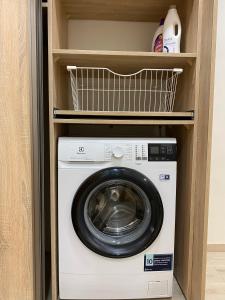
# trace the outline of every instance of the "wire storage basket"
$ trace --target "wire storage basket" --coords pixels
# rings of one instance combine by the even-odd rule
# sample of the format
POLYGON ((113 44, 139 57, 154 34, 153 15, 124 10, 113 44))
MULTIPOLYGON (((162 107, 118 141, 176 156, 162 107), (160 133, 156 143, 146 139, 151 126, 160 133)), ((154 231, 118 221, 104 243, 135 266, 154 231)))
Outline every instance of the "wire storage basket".
POLYGON ((70 74, 72 97, 74 110, 84 112, 88 111, 97 112, 172 112, 174 106, 176 91, 178 77, 183 71, 183 69, 143 69, 135 73, 125 75, 116 73, 107 68, 84 67, 68 66, 66 67, 70 74))

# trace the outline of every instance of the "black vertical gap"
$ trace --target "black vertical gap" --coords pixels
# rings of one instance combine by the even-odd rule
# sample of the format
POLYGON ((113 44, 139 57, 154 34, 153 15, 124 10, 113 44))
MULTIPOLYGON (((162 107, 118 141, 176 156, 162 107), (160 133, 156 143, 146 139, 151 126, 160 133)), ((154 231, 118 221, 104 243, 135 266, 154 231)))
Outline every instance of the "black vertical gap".
POLYGON ((44 247, 44 223, 43 212, 44 210, 43 205, 44 201, 43 192, 43 168, 44 164, 43 157, 44 152, 43 133, 43 89, 42 52, 42 6, 40 0, 30 1, 30 21, 31 29, 30 33, 31 69, 31 80, 32 84, 31 89, 31 104, 32 126, 32 161, 33 177, 32 175, 33 184, 32 188, 33 192, 33 224, 34 268, 34 297, 38 300, 45 300, 44 292, 45 288, 44 275, 45 264, 44 247))
POLYGON ((35 244, 34 242, 35 280, 35 299, 40 300, 47 299, 50 289, 50 216, 50 206, 49 153, 49 111, 48 88, 48 26, 47 22, 48 18, 48 14, 47 7, 42 7, 42 1, 37 0, 33 2, 31 13, 32 35, 31 40, 32 62, 32 88, 33 108, 32 112, 33 116, 33 158, 34 180, 34 216, 35 220, 34 224, 35 244))
POLYGON ((43 115, 42 122, 43 133, 42 137, 43 149, 43 166, 42 170, 43 198, 43 212, 44 226, 43 230, 45 249, 44 247, 45 263, 45 298, 47 299, 50 290, 51 264, 51 256, 50 251, 51 247, 50 242, 51 238, 50 237, 50 166, 49 158, 50 154, 49 145, 49 108, 48 69, 48 8, 43 6, 42 11, 42 82, 43 92, 42 115, 43 115))

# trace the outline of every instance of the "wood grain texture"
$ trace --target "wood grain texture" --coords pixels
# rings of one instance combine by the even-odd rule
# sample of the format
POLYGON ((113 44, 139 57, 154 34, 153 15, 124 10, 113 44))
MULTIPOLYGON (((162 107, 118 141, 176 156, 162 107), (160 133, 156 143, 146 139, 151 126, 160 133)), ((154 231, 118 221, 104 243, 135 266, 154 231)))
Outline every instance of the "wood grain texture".
POLYGON ((60 0, 58 0, 50 1, 52 0, 48 1, 49 12, 51 15, 51 19, 52 25, 50 26, 51 30, 51 35, 52 43, 51 47, 59 48, 65 48, 67 45, 67 22, 65 14, 64 9, 61 4, 60 0))
POLYGON ((140 1, 132 0, 121 1, 119 0, 106 0, 108 1, 100 0, 81 0, 83 1, 75 0, 60 0, 62 5, 66 12, 67 18, 86 19, 93 19, 112 20, 135 21, 144 21, 159 22, 160 18, 167 14, 168 8, 171 4, 178 4, 180 0, 138 0, 140 1))
POLYGON ((193 183, 194 179, 193 172, 193 167, 195 163, 193 159, 193 143, 194 127, 187 128, 183 126, 179 126, 169 131, 169 136, 173 136, 177 138, 178 147, 177 180, 177 193, 176 216, 175 250, 175 275, 185 295, 189 299, 191 279, 192 263, 192 248, 193 226, 193 183))
MULTIPOLYGON (((57 178, 56 164, 57 156, 57 138, 60 133, 60 128, 53 124, 53 116, 54 100, 56 96, 56 88, 54 83, 57 73, 53 67, 53 57, 52 57, 53 39, 55 44, 61 43, 62 39, 55 27, 53 29, 53 22, 57 22, 57 13, 56 9, 59 4, 57 0, 48 0, 48 32, 49 68, 49 116, 50 154, 50 216, 51 238, 51 300, 58 300, 58 277, 57 244, 57 186, 56 182, 57 178)), ((57 12, 60 14, 63 12, 57 12)))
POLYGON ((80 115, 85 116, 110 116, 115 117, 122 116, 127 117, 132 116, 137 118, 140 117, 153 117, 174 118, 178 117, 183 118, 193 118, 195 113, 191 112, 123 112, 95 111, 85 111, 65 110, 55 110, 54 113, 55 116, 61 116, 59 115, 69 116, 73 116, 75 117, 80 115))
POLYGON ((181 73, 178 79, 177 88, 174 106, 174 111, 185 111, 194 110, 195 108, 195 102, 197 101, 196 94, 195 90, 197 85, 196 68, 196 64, 195 62, 192 64, 184 66, 184 70, 182 74, 181 73))
POLYGON ((153 120, 137 119, 133 120, 125 119, 117 119, 113 118, 109 119, 99 119, 95 118, 91 119, 85 118, 81 119, 78 118, 74 119, 54 119, 53 123, 64 124, 99 124, 120 125, 169 125, 194 125, 194 121, 192 120, 153 120))
POLYGON ((66 109, 71 108, 72 103, 71 94, 71 90, 67 88, 70 84, 70 80, 66 65, 73 65, 81 67, 107 67, 121 74, 129 74, 145 68, 183 68, 183 73, 179 75, 178 79, 176 96, 174 106, 174 111, 187 111, 194 110, 195 92, 195 79, 196 53, 165 54, 163 53, 153 53, 129 51, 104 51, 53 49, 53 64, 54 74, 53 89, 55 90, 54 107, 61 109, 66 109))
POLYGON ((154 68, 152 67, 161 68, 182 68, 188 65, 192 65, 195 61, 196 57, 196 53, 181 53, 177 54, 157 53, 137 51, 116 51, 86 50, 64 49, 53 49, 54 61, 60 64, 65 65, 74 64, 77 66, 84 66, 107 67, 112 68, 121 72, 121 70, 127 73, 144 68, 154 68))
POLYGON ((207 251, 210 252, 225 252, 225 244, 208 244, 207 247, 207 251))
MULTIPOLYGON (((196 179, 196 169, 201 158, 197 162, 197 133, 198 125, 195 120, 195 125, 193 128, 193 132, 184 133, 181 128, 176 132, 178 133, 177 137, 181 142, 181 158, 178 167, 180 166, 181 177, 186 178, 184 179, 178 178, 177 199, 176 235, 175 250, 176 261, 175 264, 175 275, 187 299, 194 299, 195 293, 192 296, 192 286, 193 280, 192 276, 193 256, 193 245, 194 231, 198 230, 194 226, 194 203, 197 201, 195 197, 196 179)), ((184 29, 183 40, 183 47, 188 50, 196 51, 202 33, 201 30, 201 17, 202 13, 200 4, 201 0, 191 0, 181 4, 182 17, 184 21, 183 25, 184 29)), ((183 85, 180 87, 178 86, 177 94, 178 100, 184 92, 184 94, 181 101, 176 103, 176 110, 181 110, 185 107, 195 110, 195 119, 198 119, 198 107, 200 63, 200 52, 198 51, 195 65, 185 70, 183 81, 183 85)), ((198 294, 198 295, 202 294, 202 291, 198 294)))
POLYGON ((181 19, 182 28, 181 49, 185 49, 186 52, 191 51, 196 51, 198 38, 197 31, 199 18, 198 20, 199 6, 200 1, 198 0, 187 0, 185 1, 179 1, 178 8, 178 12, 181 19))
POLYGON ((205 0, 200 2, 200 22, 198 48, 198 53, 199 57, 198 64, 199 72, 198 79, 198 100, 196 104, 196 128, 194 145, 197 153, 194 155, 194 159, 197 163, 194 171, 195 175, 196 185, 194 195, 194 223, 192 259, 192 275, 191 298, 193 300, 204 300, 205 288, 206 259, 207 247, 208 204, 209 196, 209 184, 211 149, 212 119, 213 111, 214 82, 215 60, 216 23, 217 11, 217 0, 205 0), (208 28, 206 35, 205 33, 205 28, 208 28))
MULTIPOLYGON (((74 0, 51 0, 63 8, 64 14, 53 12, 53 34, 59 42, 51 43, 50 51, 52 76, 50 80, 51 89, 50 96, 51 107, 50 116, 52 125, 52 181, 56 179, 55 163, 56 155, 56 141, 60 128, 69 129, 69 135, 83 124, 92 124, 92 128, 97 124, 121 125, 121 131, 124 125, 149 125, 149 128, 161 125, 185 125, 183 126, 172 126, 169 134, 176 135, 181 141, 181 160, 180 165, 181 177, 178 189, 178 211, 181 215, 177 218, 176 241, 176 276, 188 300, 204 300, 204 292, 206 233, 208 174, 210 146, 211 123, 212 89, 213 75, 211 61, 213 54, 213 45, 212 38, 214 33, 212 28, 214 23, 214 0, 198 0, 172 1, 177 4, 183 27, 182 51, 191 52, 177 55, 155 54, 142 52, 110 51, 91 51, 66 49, 66 43, 60 41, 62 33, 62 27, 57 28, 61 22, 67 23, 67 18, 90 19, 115 20, 152 21, 162 15, 163 11, 168 9, 169 1, 154 0, 150 1, 144 0, 139 1, 129 0, 120 3, 116 0, 112 1, 96 0, 86 0, 82 1, 74 0), (184 72, 179 79, 175 108, 177 112, 195 109, 196 120, 175 121, 171 120, 141 120, 135 121, 122 119, 118 120, 106 118, 99 119, 95 118, 53 119, 53 107, 56 106, 61 109, 68 109, 68 94, 67 83, 63 82, 65 78, 65 64, 74 64, 80 66, 103 66, 110 67, 119 72, 129 72, 133 70, 152 66, 159 67, 184 67, 184 72), (210 28, 208 34, 204 35, 204 28, 210 28), (54 20, 54 14, 60 17, 54 20)), ((53 233, 53 247, 56 240, 56 193, 54 190, 52 200, 52 207, 53 215, 52 219, 53 233)), ((53 278, 55 289, 54 293, 57 294, 57 250, 53 248, 53 261, 55 269, 53 267, 53 278)), ((55 190, 56 185, 53 181, 52 185, 55 190)), ((68 32, 64 31, 65 37, 68 32)))
POLYGON ((1 139, 0 148, 0 259, 0 299, 5 300, 32 300, 34 294, 33 255, 33 244, 32 235, 33 231, 32 210, 32 151, 31 128, 30 72, 30 56, 29 39, 30 35, 29 18, 29 0, 16 0, 12 1, 0 0, 0 63, 1 67, 0 78, 0 135, 1 139))

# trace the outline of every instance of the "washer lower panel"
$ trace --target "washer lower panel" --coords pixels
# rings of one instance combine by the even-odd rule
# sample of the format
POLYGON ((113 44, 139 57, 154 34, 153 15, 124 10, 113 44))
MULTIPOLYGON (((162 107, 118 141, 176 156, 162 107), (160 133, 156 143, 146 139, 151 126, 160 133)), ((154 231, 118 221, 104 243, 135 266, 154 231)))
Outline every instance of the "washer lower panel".
POLYGON ((144 274, 134 275, 126 274, 125 276, 117 275, 105 275, 103 276, 78 274, 80 275, 64 274, 60 273, 60 299, 118 299, 159 298, 172 297, 172 286, 173 276, 172 272, 164 272, 159 275, 155 274, 144 274))

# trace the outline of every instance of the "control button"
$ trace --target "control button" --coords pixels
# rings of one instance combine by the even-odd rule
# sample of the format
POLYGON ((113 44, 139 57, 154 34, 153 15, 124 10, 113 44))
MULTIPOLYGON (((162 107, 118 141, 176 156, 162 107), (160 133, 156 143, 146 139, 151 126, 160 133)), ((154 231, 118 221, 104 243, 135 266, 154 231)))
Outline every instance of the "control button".
POLYGON ((105 144, 105 148, 104 146, 105 151, 105 155, 107 156, 111 156, 111 145, 109 144, 105 144))
POLYGON ((168 155, 172 155, 173 153, 173 149, 172 145, 168 145, 167 148, 167 153, 168 155))
POLYGON ((109 157, 105 157, 105 161, 111 161, 111 158, 109 157))
POLYGON ((136 160, 141 160, 142 158, 142 146, 140 145, 136 145, 135 148, 135 154, 136 160))
POLYGON ((112 151, 115 158, 122 158, 124 155, 124 151, 122 147, 118 146, 117 145, 114 149, 113 147, 113 151, 112 151))
POLYGON ((167 151, 167 150, 166 146, 161 146, 160 150, 161 154, 164 154, 165 155, 167 151))
POLYGON ((132 146, 129 144, 127 144, 125 150, 125 159, 128 160, 132 160, 132 146))

